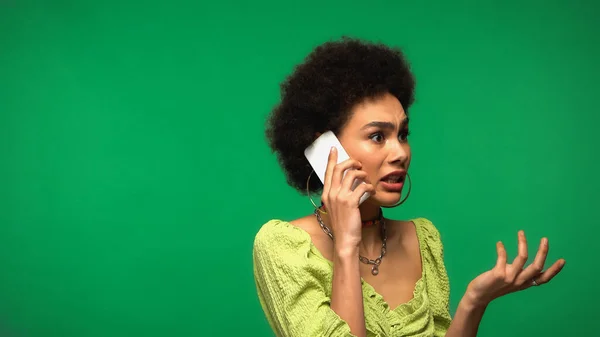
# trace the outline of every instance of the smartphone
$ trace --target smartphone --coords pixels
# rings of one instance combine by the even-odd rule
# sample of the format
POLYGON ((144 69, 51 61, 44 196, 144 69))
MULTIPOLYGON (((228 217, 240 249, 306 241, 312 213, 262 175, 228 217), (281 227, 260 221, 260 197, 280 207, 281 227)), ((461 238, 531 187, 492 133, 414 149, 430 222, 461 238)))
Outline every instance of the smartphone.
MULTIPOLYGON (((332 131, 327 131, 321 135, 309 146, 305 149, 304 154, 318 177, 323 184, 329 155, 331 147, 335 146, 338 152, 337 161, 338 164, 350 158, 342 146, 338 139, 332 131)), ((360 204, 370 197, 369 193, 365 192, 358 203, 360 204)), ((354 190, 359 184, 364 183, 361 179, 356 179, 351 189, 354 190)), ((346 173, 344 172, 344 177, 346 173)))

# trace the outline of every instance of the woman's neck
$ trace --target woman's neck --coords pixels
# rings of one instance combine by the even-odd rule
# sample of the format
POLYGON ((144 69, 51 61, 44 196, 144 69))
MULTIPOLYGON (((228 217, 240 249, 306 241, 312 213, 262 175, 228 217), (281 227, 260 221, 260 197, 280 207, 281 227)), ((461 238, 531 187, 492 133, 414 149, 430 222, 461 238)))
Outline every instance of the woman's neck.
MULTIPOLYGON (((381 229, 382 223, 378 222, 371 226, 362 226, 362 239, 359 248, 363 255, 373 259, 379 255, 381 251, 382 241, 382 233, 381 229)), ((378 219, 383 214, 380 206, 371 204, 367 202, 365 202, 359 207, 361 215, 361 220, 365 221, 378 219)))
POLYGON ((370 204, 366 202, 362 203, 359 208, 361 216, 361 220, 364 222, 366 221, 378 219, 380 215, 381 209, 381 207, 376 205, 370 204))

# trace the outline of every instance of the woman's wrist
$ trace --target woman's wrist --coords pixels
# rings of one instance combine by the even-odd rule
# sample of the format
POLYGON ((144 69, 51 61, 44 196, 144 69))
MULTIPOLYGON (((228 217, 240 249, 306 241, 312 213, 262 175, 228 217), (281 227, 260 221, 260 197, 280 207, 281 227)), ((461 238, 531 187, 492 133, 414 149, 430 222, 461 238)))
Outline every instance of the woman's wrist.
POLYGON ((484 311, 488 307, 489 302, 485 300, 480 296, 470 289, 468 288, 463 297, 459 303, 459 307, 468 312, 484 311))
POLYGON ((345 260, 348 259, 357 259, 359 255, 359 248, 358 244, 350 243, 342 244, 338 242, 334 242, 334 254, 337 259, 345 260))
POLYGON ((469 291, 467 291, 459 303, 455 314, 448 330, 445 336, 448 337, 472 337, 476 336, 481 321, 487 307, 483 302, 479 301, 473 293, 469 291))
POLYGON ((333 243, 334 248, 334 252, 344 256, 346 255, 355 254, 357 255, 359 251, 359 246, 361 241, 361 237, 355 237, 351 235, 339 235, 334 238, 333 243))

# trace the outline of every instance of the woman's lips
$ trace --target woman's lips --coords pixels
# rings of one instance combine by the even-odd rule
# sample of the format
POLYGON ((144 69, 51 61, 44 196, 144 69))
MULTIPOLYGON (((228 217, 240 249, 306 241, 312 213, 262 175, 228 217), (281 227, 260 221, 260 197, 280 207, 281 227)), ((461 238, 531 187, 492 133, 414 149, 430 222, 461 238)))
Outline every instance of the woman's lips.
POLYGON ((401 191, 403 187, 404 183, 403 181, 395 182, 397 183, 392 183, 384 181, 380 181, 381 185, 384 189, 389 191, 392 192, 401 192, 401 191))

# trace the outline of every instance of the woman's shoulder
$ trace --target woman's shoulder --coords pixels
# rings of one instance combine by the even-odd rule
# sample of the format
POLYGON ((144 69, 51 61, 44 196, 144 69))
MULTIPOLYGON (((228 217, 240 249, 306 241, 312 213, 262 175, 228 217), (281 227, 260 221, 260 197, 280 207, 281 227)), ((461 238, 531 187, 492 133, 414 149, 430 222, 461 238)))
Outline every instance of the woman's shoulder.
POLYGON ((305 230, 298 226, 298 222, 279 219, 271 219, 262 225, 255 236, 253 248, 253 262, 256 270, 268 271, 275 273, 282 273, 286 275, 304 275, 308 270, 321 269, 325 268, 326 264, 318 257, 319 255, 313 247, 310 234, 305 230))
POLYGON ((426 255, 427 260, 427 255, 431 255, 433 259, 439 260, 443 260, 443 255, 444 247, 441 236, 440 232, 434 223, 428 218, 421 217, 411 220, 415 224, 415 228, 417 232, 417 235, 420 246, 421 253, 426 255))
POLYGON ((280 252, 287 250, 293 250, 297 251, 299 247, 308 247, 310 244, 310 237, 306 231, 288 221, 280 219, 270 219, 261 226, 254 238, 254 251, 269 251, 280 252))
POLYGON ((440 240, 440 233, 438 229, 434 223, 429 218, 423 217, 418 217, 411 220, 414 223, 418 233, 423 235, 424 237, 429 239, 440 240))

